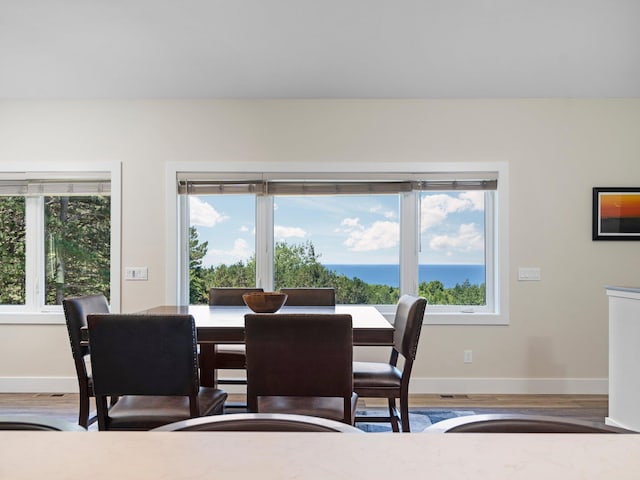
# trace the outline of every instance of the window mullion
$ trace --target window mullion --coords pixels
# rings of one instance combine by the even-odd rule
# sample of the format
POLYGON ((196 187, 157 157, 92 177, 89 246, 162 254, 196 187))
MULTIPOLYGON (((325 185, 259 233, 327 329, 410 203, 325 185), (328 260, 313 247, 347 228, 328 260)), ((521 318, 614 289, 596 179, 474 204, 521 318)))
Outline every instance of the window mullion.
POLYGON ((419 259, 418 255, 419 227, 419 214, 418 203, 419 193, 415 191, 400 194, 400 197, 400 291, 400 295, 405 294, 417 294, 418 290, 418 281, 419 259))
POLYGON ((491 312, 496 311, 497 301, 496 297, 497 289, 495 288, 496 282, 496 263, 498 243, 497 240, 497 224, 495 212, 495 192, 486 191, 484 196, 485 204, 485 290, 486 306, 487 310, 491 312))
POLYGON ((178 264, 177 268, 180 273, 176 289, 177 301, 178 305, 188 305, 190 302, 189 294, 190 244, 190 221, 189 196, 178 196, 178 203, 177 208, 179 213, 178 216, 181 220, 178 226, 178 230, 176 238, 177 246, 178 264))
POLYGON ((25 260, 25 307, 29 310, 34 311, 40 309, 44 304, 44 286, 42 280, 44 273, 44 201, 42 197, 25 197, 25 235, 26 243, 25 247, 26 251, 25 260))
POLYGON ((256 285, 267 291, 272 291, 274 287, 274 233, 273 216, 274 203, 273 196, 267 195, 258 195, 256 198, 256 216, 255 223, 256 227, 255 240, 256 272, 256 285))

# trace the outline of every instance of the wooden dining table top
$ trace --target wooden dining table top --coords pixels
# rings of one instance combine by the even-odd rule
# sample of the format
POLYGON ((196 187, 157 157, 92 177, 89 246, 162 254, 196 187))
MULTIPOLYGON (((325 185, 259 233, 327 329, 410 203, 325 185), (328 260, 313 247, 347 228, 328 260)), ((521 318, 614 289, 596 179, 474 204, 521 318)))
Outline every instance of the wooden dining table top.
MULTIPOLYGON (((144 310, 138 313, 149 314, 189 314, 194 316, 199 343, 244 343, 244 318, 246 314, 253 313, 247 306, 223 306, 191 305, 187 306, 163 305, 144 310)), ((350 314, 352 318, 354 345, 364 345, 377 346, 392 345, 394 328, 374 306, 364 305, 338 305, 326 307, 307 306, 299 307, 283 307, 277 313, 301 313, 305 314, 322 313, 350 314)))

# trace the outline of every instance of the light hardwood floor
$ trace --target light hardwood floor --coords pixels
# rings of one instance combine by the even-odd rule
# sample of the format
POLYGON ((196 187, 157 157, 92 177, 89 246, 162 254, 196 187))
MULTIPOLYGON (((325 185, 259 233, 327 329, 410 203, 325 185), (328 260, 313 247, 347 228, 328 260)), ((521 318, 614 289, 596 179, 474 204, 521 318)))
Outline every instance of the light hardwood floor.
MULTIPOLYGON (((608 410, 608 400, 606 395, 488 395, 484 394, 454 395, 420 395, 410 396, 410 408, 417 410, 435 409, 442 410, 470 410, 480 413, 498 413, 509 412, 532 413, 580 418, 595 421, 603 422, 608 410)), ((0 415, 24 414, 53 416, 75 422, 77 418, 78 394, 19 393, 21 394, 5 393, 0 395, 0 415)), ((360 408, 386 407, 386 400, 364 399, 360 401, 360 408)), ((230 401, 243 401, 243 395, 230 395, 230 401)))

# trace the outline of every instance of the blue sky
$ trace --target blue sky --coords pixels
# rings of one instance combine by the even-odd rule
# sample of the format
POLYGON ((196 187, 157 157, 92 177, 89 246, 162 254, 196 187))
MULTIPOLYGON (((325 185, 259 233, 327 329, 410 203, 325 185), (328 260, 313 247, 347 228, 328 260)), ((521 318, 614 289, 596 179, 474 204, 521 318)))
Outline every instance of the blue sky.
MULTIPOLYGON (((367 196, 325 196, 275 197, 274 235, 277 240, 297 245, 311 240, 323 264, 397 264, 399 251, 399 201, 397 195, 371 195, 367 196)), ((484 264, 484 192, 427 192, 421 196, 421 264, 484 264)), ((190 196, 191 225, 197 228, 200 241, 208 241, 209 251, 203 262, 206 266, 247 260, 253 254, 255 242, 255 197, 247 195, 228 195, 224 196, 190 196)))

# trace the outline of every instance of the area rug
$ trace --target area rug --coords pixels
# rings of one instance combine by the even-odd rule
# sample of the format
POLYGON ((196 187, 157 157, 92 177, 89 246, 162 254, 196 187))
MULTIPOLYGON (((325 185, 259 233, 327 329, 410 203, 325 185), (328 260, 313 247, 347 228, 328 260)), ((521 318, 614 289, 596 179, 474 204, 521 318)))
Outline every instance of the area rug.
MULTIPOLYGON (((421 432, 427 427, 433 424, 446 419, 473 414, 476 412, 469 410, 456 410, 434 409, 421 409, 419 410, 410 410, 409 417, 411 432, 421 432)), ((357 422, 355 426, 366 432, 374 433, 391 432, 392 430, 390 423, 377 423, 357 422)), ((373 416, 380 416, 386 413, 387 409, 368 409, 358 411, 356 415, 360 417, 373 416)))

